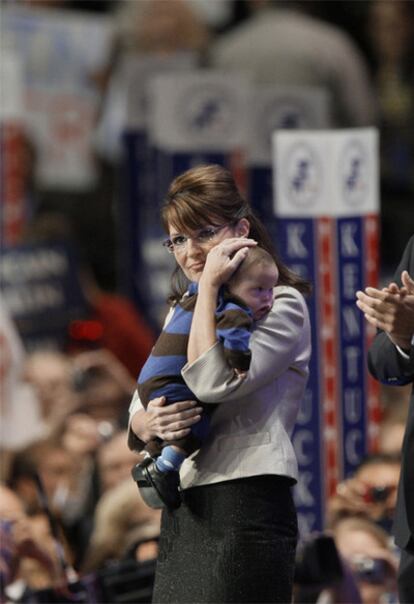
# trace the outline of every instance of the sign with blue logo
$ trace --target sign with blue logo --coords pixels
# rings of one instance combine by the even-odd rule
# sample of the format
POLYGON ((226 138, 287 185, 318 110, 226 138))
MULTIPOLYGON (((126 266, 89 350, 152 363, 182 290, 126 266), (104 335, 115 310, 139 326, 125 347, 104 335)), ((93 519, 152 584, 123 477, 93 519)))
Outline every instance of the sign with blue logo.
POLYGON ((272 133, 280 130, 315 129, 326 128, 330 126, 329 109, 329 97, 326 91, 317 87, 303 86, 279 86, 262 84, 253 86, 250 95, 248 129, 248 144, 246 148, 248 171, 248 196, 251 201, 256 212, 268 224, 274 222, 273 206, 272 157, 272 133))
POLYGON ((280 248, 283 257, 292 268, 308 276, 313 284, 313 293, 308 303, 313 328, 311 373, 304 405, 312 404, 312 411, 301 413, 293 438, 302 477, 296 490, 296 497, 302 530, 306 532, 323 529, 325 501, 334 493, 338 481, 352 474, 362 459, 375 445, 375 426, 378 416, 378 392, 369 377, 366 364, 367 343, 372 334, 355 305, 355 291, 377 283, 378 213, 378 149, 377 132, 373 129, 335 131, 279 131, 274 134, 274 210, 277 218, 280 248), (296 250, 302 250, 303 267, 291 255, 292 244, 296 250), (312 449, 312 457, 303 455, 303 442, 316 444, 312 449), (309 488, 304 491, 301 481, 309 488))

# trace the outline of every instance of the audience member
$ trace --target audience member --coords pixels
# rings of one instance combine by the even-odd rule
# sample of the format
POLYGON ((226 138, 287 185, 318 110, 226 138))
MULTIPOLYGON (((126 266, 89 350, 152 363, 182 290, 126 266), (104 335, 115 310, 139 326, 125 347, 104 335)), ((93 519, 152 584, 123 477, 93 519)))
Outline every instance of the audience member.
POLYGON ((338 551, 352 571, 356 580, 359 589, 363 604, 381 604, 385 602, 397 602, 397 559, 390 545, 389 535, 376 524, 367 518, 355 517, 351 516, 337 521, 333 527, 333 533, 338 551))
POLYGON ((157 52, 163 54, 169 54, 179 51, 194 51, 201 52, 207 45, 209 38, 209 30, 188 1, 184 0, 172 0, 155 3, 151 0, 142 0, 138 3, 132 3, 127 0, 119 3, 117 18, 120 44, 127 50, 133 49, 142 52, 157 52))
POLYGON ((334 604, 344 603, 361 604, 361 599, 355 579, 347 563, 340 557, 333 536, 326 533, 313 533, 303 538, 296 557, 295 574, 295 586, 293 603, 298 604, 308 603, 325 604, 334 604))
POLYGON ((376 104, 367 66, 362 55, 350 37, 338 28, 306 14, 306 2, 286 2, 274 0, 251 0, 249 4, 252 13, 250 17, 239 25, 218 37, 209 47, 209 62, 212 66, 227 70, 245 71, 258 83, 281 85, 297 85, 322 87, 330 93, 332 122, 335 127, 356 127, 376 125, 376 104))
POLYGON ((112 560, 121 560, 127 553, 133 544, 136 546, 136 560, 142 560, 146 557, 156 557, 156 549, 155 545, 148 546, 148 541, 157 542, 160 529, 160 512, 147 507, 141 498, 137 499, 135 483, 129 479, 118 484, 103 494, 96 507, 94 528, 83 567, 85 572, 102 568, 105 564, 112 560), (139 551, 142 543, 142 552, 139 551))
POLYGON ((7 588, 18 579, 23 583, 20 590, 24 589, 30 580, 25 566, 28 560, 34 561, 38 572, 42 579, 52 583, 56 582, 59 578, 58 560, 43 539, 39 537, 34 525, 25 512, 23 503, 14 491, 0 483, 0 602, 6 602, 7 588))
MULTIPOLYGON (((79 410, 98 422, 109 422, 115 428, 127 425, 127 414, 131 393, 135 387, 135 382, 126 369, 109 350, 100 349, 74 355, 72 360, 74 372, 73 376, 75 388, 79 398, 79 410)), ((105 428, 101 424, 100 429, 105 428)))
POLYGON ((54 350, 43 350, 39 349, 27 355, 23 373, 23 379, 32 386, 37 398, 40 424, 37 436, 38 439, 55 435, 61 429, 69 414, 76 410, 80 403, 79 398, 73 387, 72 378, 72 367, 70 357, 62 352, 54 350))
POLYGON ((117 432, 106 442, 102 443, 97 452, 97 468, 100 490, 102 493, 106 492, 115 487, 121 482, 131 477, 131 469, 136 464, 139 459, 137 453, 130 450, 127 444, 127 430, 122 430, 117 432))
POLYGON ((56 438, 37 442, 37 443, 17 453, 12 462, 8 482, 11 487, 21 499, 28 514, 33 515, 44 512, 44 503, 39 493, 35 477, 38 476, 43 487, 49 510, 56 521, 62 528, 69 545, 73 551, 75 565, 81 559, 88 540, 92 522, 91 497, 89 479, 89 475, 76 465, 71 455, 56 438))
POLYGON ((327 514, 328 526, 332 526, 339 518, 355 515, 359 515, 373 521, 389 533, 391 529, 392 521, 396 503, 397 489, 400 472, 400 458, 383 454, 369 456, 362 462, 352 477, 338 484, 336 493, 327 503, 327 514))

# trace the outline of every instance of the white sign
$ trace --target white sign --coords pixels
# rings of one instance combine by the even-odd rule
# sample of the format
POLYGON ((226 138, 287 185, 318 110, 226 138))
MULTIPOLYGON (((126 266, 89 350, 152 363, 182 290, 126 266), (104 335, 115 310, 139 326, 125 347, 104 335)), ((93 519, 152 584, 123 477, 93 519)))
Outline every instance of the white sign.
POLYGON ((147 127, 148 100, 147 85, 149 80, 153 78, 155 74, 168 73, 171 75, 178 71, 186 71, 195 68, 197 58, 196 54, 188 52, 182 52, 171 55, 164 55, 149 53, 131 53, 127 57, 124 63, 122 76, 126 84, 127 90, 127 125, 128 129, 143 129, 147 127))
POLYGON ((248 134, 247 161, 250 166, 270 166, 272 162, 272 134, 275 130, 284 129, 295 130, 328 128, 330 124, 329 103, 329 96, 326 90, 315 87, 255 85, 250 97, 250 116, 248 122, 248 134))
POLYGON ((112 33, 112 21, 106 16, 90 16, 69 11, 31 9, 17 6, 8 6, 2 9, 1 35, 8 47, 17 54, 23 67, 24 101, 27 127, 36 148, 36 179, 42 187, 78 190, 86 189, 94 184, 96 177, 93 155, 92 140, 100 99, 100 93, 93 81, 93 75, 107 63, 112 33))
POLYGON ((155 147, 174 152, 189 152, 196 150, 200 152, 213 151, 225 152, 244 147, 246 142, 246 128, 247 120, 249 81, 242 76, 225 74, 221 71, 207 70, 200 70, 187 73, 164 74, 154 77, 149 84, 149 134, 151 142, 155 147))
POLYGON ((1 49, 0 72, 1 99, 0 108, 0 120, 3 122, 10 120, 21 120, 24 114, 23 103, 23 74, 22 63, 18 54, 6 49, 1 49))
POLYGON ((273 158, 274 180, 276 194, 274 208, 275 214, 280 217, 353 216, 364 215, 379 212, 378 179, 378 134, 376 128, 358 129, 318 131, 276 131, 273 135, 273 158))

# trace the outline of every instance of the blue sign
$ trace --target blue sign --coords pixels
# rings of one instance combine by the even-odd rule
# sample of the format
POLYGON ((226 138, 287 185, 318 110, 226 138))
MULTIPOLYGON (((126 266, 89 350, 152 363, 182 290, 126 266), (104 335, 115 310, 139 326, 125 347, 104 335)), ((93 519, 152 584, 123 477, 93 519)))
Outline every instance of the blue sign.
POLYGON ((70 247, 63 245, 29 245, 3 249, 0 261, 0 280, 2 297, 26 347, 32 349, 42 346, 51 348, 64 349, 68 342, 68 326, 71 321, 85 316, 86 302, 82 294, 78 279, 76 258, 70 247))

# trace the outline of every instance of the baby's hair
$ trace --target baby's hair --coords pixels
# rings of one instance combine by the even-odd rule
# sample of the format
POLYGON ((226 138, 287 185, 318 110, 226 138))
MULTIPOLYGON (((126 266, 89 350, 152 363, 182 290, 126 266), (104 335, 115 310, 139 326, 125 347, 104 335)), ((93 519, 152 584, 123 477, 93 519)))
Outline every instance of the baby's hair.
POLYGON ((275 260, 270 253, 263 248, 258 246, 250 248, 246 257, 231 276, 228 282, 229 284, 234 285, 240 281, 252 267, 265 266, 277 266, 275 260))

